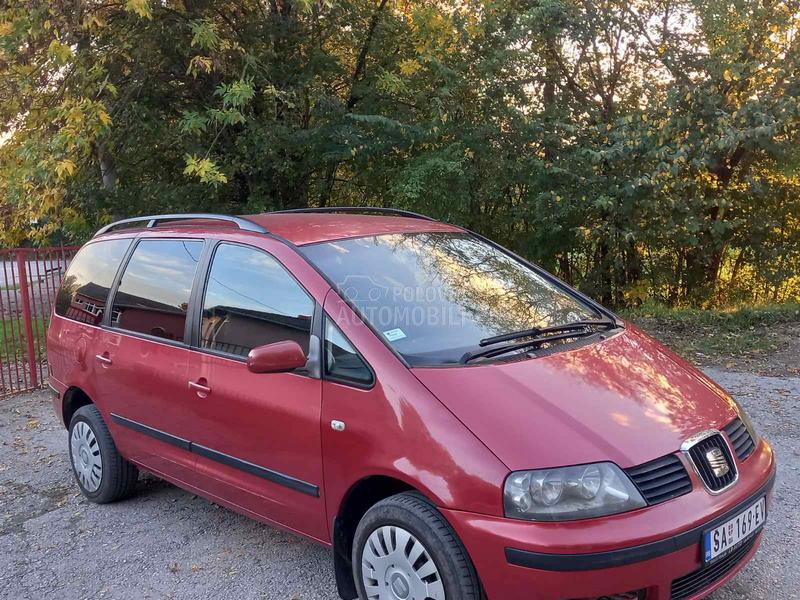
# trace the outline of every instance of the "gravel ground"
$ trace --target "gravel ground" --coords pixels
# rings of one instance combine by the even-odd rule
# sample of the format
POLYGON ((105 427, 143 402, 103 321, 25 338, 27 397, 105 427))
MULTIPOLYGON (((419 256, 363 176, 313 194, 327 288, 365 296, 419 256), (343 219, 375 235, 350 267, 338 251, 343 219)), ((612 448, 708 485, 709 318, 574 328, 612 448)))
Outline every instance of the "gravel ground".
MULTIPOLYGON (((67 461, 65 432, 52 413, 48 393, 42 392, 0 401, 0 598, 31 599, 131 598, 337 600, 329 551, 295 536, 278 532, 153 478, 141 479, 137 495, 126 501, 106 506, 91 505, 77 492, 67 461)), ((800 378, 766 377, 711 369, 709 373, 746 405, 762 433, 773 443, 781 463, 775 501, 761 550, 743 572, 711 598, 718 600, 748 599, 779 600, 800 598, 800 560, 795 552, 800 543, 800 499, 800 378)))

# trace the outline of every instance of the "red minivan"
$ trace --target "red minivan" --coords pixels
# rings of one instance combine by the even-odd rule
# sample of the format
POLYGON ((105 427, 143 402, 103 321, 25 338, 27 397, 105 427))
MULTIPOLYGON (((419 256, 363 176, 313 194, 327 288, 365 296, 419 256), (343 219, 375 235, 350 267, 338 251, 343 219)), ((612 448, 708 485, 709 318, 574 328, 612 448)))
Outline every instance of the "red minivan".
POLYGON ((392 209, 337 208, 281 212, 241 217, 201 214, 131 218, 105 227, 74 257, 59 291, 48 334, 48 358, 56 412, 67 427, 71 462, 80 489, 91 502, 111 502, 132 493, 139 468, 255 519, 301 534, 332 548, 339 593, 345 599, 395 600, 624 599, 701 599, 731 578, 757 552, 776 474, 773 453, 735 400, 695 368, 631 325, 546 272, 484 238, 459 227, 392 209))

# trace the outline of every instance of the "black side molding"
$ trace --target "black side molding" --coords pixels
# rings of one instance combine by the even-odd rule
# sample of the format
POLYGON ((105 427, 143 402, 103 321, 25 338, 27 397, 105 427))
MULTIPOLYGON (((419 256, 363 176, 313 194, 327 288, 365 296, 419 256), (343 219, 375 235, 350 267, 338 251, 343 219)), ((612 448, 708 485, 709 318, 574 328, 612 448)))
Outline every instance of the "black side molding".
POLYGON ((111 417, 113 422, 117 424, 138 432, 160 441, 177 447, 189 452, 246 472, 307 495, 319 498, 320 494, 318 486, 226 454, 179 437, 112 413, 111 417))
POLYGON ((151 437, 155 439, 191 452, 191 442, 187 440, 148 426, 143 424, 112 413, 111 417, 113 422, 117 424, 151 437))
POLYGON ((758 491, 729 511, 710 521, 673 537, 645 544, 603 552, 576 554, 563 554, 543 553, 509 548, 505 549, 506 561, 512 565, 541 570, 562 572, 595 570, 627 565, 652 559, 674 552, 701 542, 703 532, 723 523, 770 491, 775 483, 775 471, 758 491))
POLYGON ((249 462, 203 446, 192 442, 191 449, 193 453, 262 478, 283 486, 308 495, 319 497, 319 488, 317 486, 295 478, 249 462))

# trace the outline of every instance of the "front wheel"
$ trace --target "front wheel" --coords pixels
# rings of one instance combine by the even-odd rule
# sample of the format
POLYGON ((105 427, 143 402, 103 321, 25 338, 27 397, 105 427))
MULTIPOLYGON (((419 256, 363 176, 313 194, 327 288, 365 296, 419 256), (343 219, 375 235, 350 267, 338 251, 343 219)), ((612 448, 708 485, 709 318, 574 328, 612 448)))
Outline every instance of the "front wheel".
POLYGON ((435 507, 417 493, 403 493, 388 498, 376 504, 366 513, 357 527, 353 548, 353 569, 360 600, 480 600, 482 596, 477 574, 462 544, 451 527, 435 507))
POLYGON ((138 478, 138 468, 120 455, 99 410, 93 405, 87 405, 78 409, 71 420, 69 428, 69 453, 74 476, 81 490, 88 500, 97 503, 108 503, 124 498, 132 492, 138 478))

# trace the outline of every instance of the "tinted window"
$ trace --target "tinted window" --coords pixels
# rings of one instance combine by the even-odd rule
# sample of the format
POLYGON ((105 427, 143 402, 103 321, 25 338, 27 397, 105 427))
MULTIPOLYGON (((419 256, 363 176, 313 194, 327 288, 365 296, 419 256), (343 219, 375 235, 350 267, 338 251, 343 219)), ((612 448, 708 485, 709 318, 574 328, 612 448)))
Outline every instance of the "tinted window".
POLYGON ((350 342, 344 336, 338 327, 326 318, 325 337, 325 374, 331 378, 360 383, 371 383, 372 375, 369 369, 350 342))
POLYGON ((74 320, 97 325, 102 320, 110 288, 119 266, 131 242, 129 239, 121 239, 95 242, 84 246, 70 264, 57 295, 55 309, 57 314, 74 320))
POLYGON ((491 245, 467 233, 422 232, 372 236, 310 245, 301 249, 328 277, 385 339, 413 365, 457 364, 465 353, 480 350, 481 339, 536 327, 544 327, 599 317, 595 310, 564 291, 537 272, 491 245))
POLYGON ((112 325, 127 330, 176 341, 183 341, 186 316, 194 276, 204 243, 196 240, 143 240, 137 245, 126 267, 114 299, 112 325))
POLYGON ((304 350, 308 350, 314 304, 312 300, 282 265, 269 255, 256 249, 222 243, 216 250, 209 275, 203 307, 201 334, 202 347, 230 354, 246 356, 252 348, 280 341, 296 340, 304 350))

